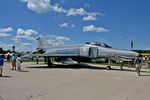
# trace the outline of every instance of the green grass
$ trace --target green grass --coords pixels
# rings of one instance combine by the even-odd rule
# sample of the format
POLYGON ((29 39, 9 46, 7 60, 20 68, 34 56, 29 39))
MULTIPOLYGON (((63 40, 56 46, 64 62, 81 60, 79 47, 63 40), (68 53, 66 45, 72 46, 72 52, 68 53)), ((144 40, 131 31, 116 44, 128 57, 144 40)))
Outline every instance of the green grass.
MULTIPOLYGON (((33 61, 30 59, 23 59, 22 62, 36 62, 36 59, 33 59, 33 61)), ((44 59, 39 59, 39 62, 44 62, 44 59)))

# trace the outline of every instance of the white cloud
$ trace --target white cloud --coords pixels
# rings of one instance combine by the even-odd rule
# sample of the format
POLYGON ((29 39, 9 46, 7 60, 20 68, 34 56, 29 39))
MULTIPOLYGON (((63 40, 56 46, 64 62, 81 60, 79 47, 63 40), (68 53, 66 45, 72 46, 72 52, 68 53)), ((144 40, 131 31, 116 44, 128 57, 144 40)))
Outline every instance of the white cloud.
POLYGON ((97 18, 93 16, 86 16, 88 17, 83 17, 83 21, 96 20, 97 20, 97 18))
POLYGON ((59 7, 59 4, 55 4, 53 7, 51 4, 51 8, 54 9, 52 10, 60 13, 67 13, 67 10, 66 10, 61 7, 59 7))
MULTIPOLYGON (((20 51, 18 52, 23 51, 27 51, 31 50, 30 51, 34 49, 32 44, 30 43, 21 43, 23 42, 27 41, 26 40, 36 40, 35 35, 39 34, 38 33, 38 32, 32 29, 22 30, 24 29, 19 28, 18 27, 16 36, 14 36, 10 37, 10 40, 14 40, 16 42, 11 42, 12 44, 7 43, 6 45, 5 41, 1 42, 0 43, 0 47, 1 47, 6 50, 12 50, 12 46, 16 45, 14 46, 16 46, 16 51, 20 51), (25 40, 21 40, 23 39, 27 39, 25 40)), ((13 31, 14 30, 10 27, 7 28, 1 28, 0 31, 1 31, 0 33, 0 37, 4 37, 11 36, 11 34, 6 33, 9 32, 13 31)), ((32 41, 33 44, 35 41, 32 41)))
POLYGON ((19 28, 18 28, 17 33, 17 35, 24 35, 24 31, 25 32, 23 29, 19 28))
POLYGON ((72 14, 72 16, 81 15, 86 15, 88 13, 82 8, 78 8, 80 9, 74 8, 70 8, 67 13, 67 16, 71 16, 72 14))
POLYGON ((89 3, 85 3, 84 6, 85 7, 89 8, 90 6, 90 4, 89 3))
POLYGON ((66 41, 70 40, 68 37, 56 36, 56 40, 62 41, 66 41))
POLYGON ((94 21, 98 19, 96 18, 99 14, 99 16, 104 16, 105 14, 98 12, 88 12, 83 8, 70 8, 67 12, 67 16, 76 16, 77 15, 84 16, 83 21, 87 21, 91 20, 94 21), (86 16, 86 17, 85 18, 85 16, 86 16))
POLYGON ((41 37, 49 37, 51 41, 56 40, 61 40, 68 41, 71 40, 67 37, 54 35, 44 35, 46 36, 42 35, 41 37))
POLYGON ((31 51, 29 52, 35 51, 35 47, 32 46, 32 47, 29 45, 18 45, 20 46, 16 46, 16 51, 22 52, 31 51))
POLYGON ((60 27, 69 27, 68 24, 69 23, 62 23, 64 24, 59 24, 60 27))
POLYGON ((29 9, 38 13, 44 13, 49 11, 51 6, 50 4, 50 0, 21 0, 22 2, 26 2, 27 4, 28 9, 29 9))
POLYGON ((36 40, 36 38, 30 36, 24 35, 17 35, 14 37, 10 39, 15 41, 15 44, 14 44, 16 47, 16 51, 20 51, 18 52, 25 51, 33 51, 35 49, 35 45, 32 44, 36 41, 34 41, 31 43, 23 43, 26 41, 21 39, 32 40, 36 40))
POLYGON ((24 35, 17 35, 16 37, 17 39, 16 40, 20 38, 28 40, 35 40, 35 38, 30 36, 24 35))
POLYGON ((37 35, 39 33, 37 31, 30 29, 26 30, 25 33, 26 35, 30 35, 34 34, 37 35))
POLYGON ((147 49, 143 49, 146 50, 150 50, 150 48, 145 48, 147 49))
POLYGON ((38 32, 32 29, 22 30, 24 29, 18 28, 17 31, 17 35, 14 37, 10 39, 13 40, 17 43, 21 42, 18 40, 22 39, 31 40, 36 40, 36 38, 30 35, 38 35, 38 32))
POLYGON ((109 30, 102 27, 96 27, 93 25, 89 25, 91 26, 84 26, 83 28, 83 32, 91 32, 89 31, 94 32, 108 32, 109 30))
POLYGON ((73 25, 72 23, 71 27, 75 27, 74 23, 73 25))
POLYGON ((105 14, 98 12, 100 13, 96 12, 91 12, 86 14, 88 15, 85 17, 84 15, 83 20, 84 21, 91 21, 89 20, 94 21, 98 19, 96 18, 99 14, 99 16, 104 16, 105 14))
POLYGON ((88 12, 87 15, 90 16, 95 16, 96 18, 97 15, 104 16, 106 14, 99 12, 88 12))
POLYGON ((18 40, 17 36, 14 37, 10 39, 14 41, 17 43, 18 43, 19 39, 18 40))
POLYGON ((22 43, 22 45, 26 46, 33 45, 31 43, 22 43))
POLYGON ((0 33, 0 37, 5 37, 10 36, 10 34, 4 33, 0 33))
POLYGON ((9 50, 7 49, 11 50, 13 45, 14 44, 7 44, 0 42, 0 47, 1 47, 5 50, 9 50))
MULTIPOLYGON (((64 13, 68 16, 74 16, 78 15, 83 16, 88 16, 86 17, 85 17, 82 19, 87 21, 90 20, 95 20, 97 19, 96 16, 99 15, 101 16, 105 14, 103 14, 98 12, 88 12, 83 8, 73 8, 67 9, 69 10, 62 8, 64 7, 60 7, 58 3, 57 3, 53 5, 51 5, 51 0, 21 0, 22 2, 26 2, 27 4, 28 9, 29 9, 38 13, 45 13, 50 11, 54 11, 60 13, 64 13)), ((87 7, 91 6, 87 3, 85 4, 83 5, 87 7)))
POLYGON ((64 24, 59 24, 60 27, 75 27, 75 25, 73 24, 69 25, 68 23, 62 23, 64 24))
POLYGON ((70 39, 71 38, 61 36, 51 35, 46 35, 44 36, 40 36, 43 38, 48 38, 47 42, 52 45, 63 45, 65 41, 69 41, 70 39))
POLYGON ((37 35, 39 33, 37 31, 30 29, 24 30, 20 28, 18 28, 17 33, 19 35, 27 35, 28 36, 33 34, 37 35))
POLYGON ((6 28, 2 28, 1 27, 0 32, 5 33, 6 32, 10 32, 14 30, 10 27, 6 28))

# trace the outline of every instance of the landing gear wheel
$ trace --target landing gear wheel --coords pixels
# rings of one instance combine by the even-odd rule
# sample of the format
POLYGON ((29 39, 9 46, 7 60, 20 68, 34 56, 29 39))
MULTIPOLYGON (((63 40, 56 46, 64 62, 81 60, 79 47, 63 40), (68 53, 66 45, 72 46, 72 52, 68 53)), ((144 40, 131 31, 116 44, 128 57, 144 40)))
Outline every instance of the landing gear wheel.
POLYGON ((111 70, 111 66, 107 66, 106 69, 111 70))
POLYGON ((50 57, 48 57, 48 66, 50 69, 53 65, 51 61, 50 57))
POLYGON ((48 67, 50 68, 54 65, 52 63, 48 63, 48 67))

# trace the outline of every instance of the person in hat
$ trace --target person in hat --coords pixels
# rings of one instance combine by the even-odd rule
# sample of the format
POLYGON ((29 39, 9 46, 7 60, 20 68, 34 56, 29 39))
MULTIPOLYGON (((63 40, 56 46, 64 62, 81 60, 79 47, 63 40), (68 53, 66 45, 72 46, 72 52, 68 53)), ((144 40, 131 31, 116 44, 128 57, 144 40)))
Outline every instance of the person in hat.
POLYGON ((10 63, 10 59, 11 57, 9 53, 7 55, 7 62, 10 63))
POLYGON ((136 55, 136 57, 134 61, 135 66, 136 64, 135 69, 136 71, 138 76, 140 76, 141 67, 142 61, 139 56, 140 55, 136 55))

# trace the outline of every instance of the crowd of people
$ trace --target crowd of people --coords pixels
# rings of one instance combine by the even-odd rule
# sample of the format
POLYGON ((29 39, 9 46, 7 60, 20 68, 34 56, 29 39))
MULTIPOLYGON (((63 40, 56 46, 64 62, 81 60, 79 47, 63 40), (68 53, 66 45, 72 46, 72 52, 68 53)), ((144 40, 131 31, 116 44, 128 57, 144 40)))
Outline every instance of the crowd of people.
MULTIPOLYGON (((12 63, 12 67, 11 70, 16 70, 21 71, 21 59, 20 56, 22 55, 19 54, 15 55, 17 54, 13 54, 11 57, 10 54, 8 54, 6 58, 8 63, 12 63)), ((3 66, 4 62, 3 57, 4 56, 0 55, 0 77, 4 76, 3 75, 2 72, 3 74, 3 66)))

